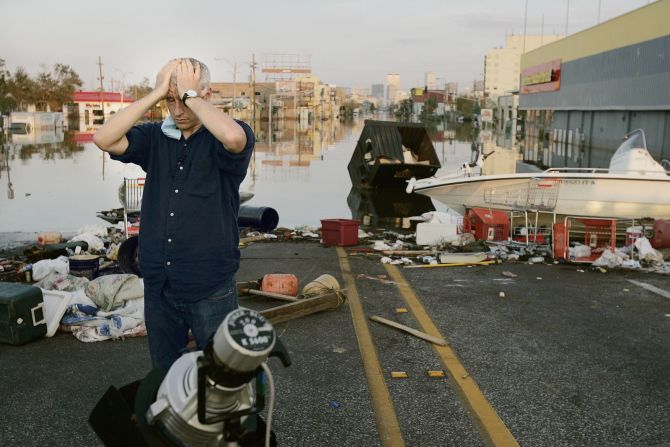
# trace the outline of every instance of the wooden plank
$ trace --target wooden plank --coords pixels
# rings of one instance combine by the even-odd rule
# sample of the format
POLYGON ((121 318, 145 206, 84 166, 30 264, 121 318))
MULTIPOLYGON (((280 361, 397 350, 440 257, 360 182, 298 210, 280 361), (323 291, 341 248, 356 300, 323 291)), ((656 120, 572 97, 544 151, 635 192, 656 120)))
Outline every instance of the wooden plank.
POLYGON ((377 316, 371 316, 370 319, 377 322, 390 326, 408 333, 417 337, 438 345, 445 346, 448 344, 442 339, 425 333, 393 321, 377 316))
POLYGON ((492 260, 490 261, 472 262, 456 263, 434 264, 410 265, 404 266, 405 269, 412 268, 428 268, 445 267, 449 267, 479 265, 489 265, 497 262, 492 260))
POLYGON ((290 302, 298 301, 298 298, 293 296, 285 295, 272 292, 268 292, 254 289, 246 289, 246 293, 254 295, 260 296, 287 301, 292 301, 290 302))
POLYGON ((335 309, 343 302, 342 298, 335 293, 331 292, 311 298, 300 299, 295 302, 265 310, 260 313, 273 324, 284 322, 322 311, 335 309))
POLYGON ((254 289, 259 290, 260 288, 260 281, 246 281, 244 282, 237 282, 236 287, 237 285, 237 292, 238 296, 248 294, 248 290, 250 289, 254 289))

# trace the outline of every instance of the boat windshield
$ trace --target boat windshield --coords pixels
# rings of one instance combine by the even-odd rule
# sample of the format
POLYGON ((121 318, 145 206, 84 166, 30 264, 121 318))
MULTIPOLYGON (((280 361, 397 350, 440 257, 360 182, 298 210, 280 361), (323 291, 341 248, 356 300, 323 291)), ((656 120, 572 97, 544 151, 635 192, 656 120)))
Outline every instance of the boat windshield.
POLYGON ((645 137, 644 133, 642 129, 637 129, 627 134, 623 142, 619 147, 615 153, 613 158, 624 154, 634 149, 642 149, 647 150, 645 137))

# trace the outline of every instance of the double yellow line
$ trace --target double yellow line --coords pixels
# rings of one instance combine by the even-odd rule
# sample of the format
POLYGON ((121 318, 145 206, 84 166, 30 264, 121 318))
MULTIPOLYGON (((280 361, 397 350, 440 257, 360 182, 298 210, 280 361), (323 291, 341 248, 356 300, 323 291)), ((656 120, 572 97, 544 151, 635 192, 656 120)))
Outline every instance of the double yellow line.
MULTIPOLYGON (((383 446, 404 446, 404 441, 384 377, 376 350, 370 334, 345 249, 338 247, 338 255, 343 276, 348 292, 348 299, 354 325, 372 398, 373 407, 381 440, 383 446)), ((432 345, 444 367, 448 372, 458 394, 487 443, 494 446, 520 446, 482 393, 477 384, 464 367, 451 347, 432 345)), ((444 338, 429 316, 422 304, 396 266, 384 265, 389 275, 397 284, 400 292, 407 305, 424 332, 440 338, 444 338)))

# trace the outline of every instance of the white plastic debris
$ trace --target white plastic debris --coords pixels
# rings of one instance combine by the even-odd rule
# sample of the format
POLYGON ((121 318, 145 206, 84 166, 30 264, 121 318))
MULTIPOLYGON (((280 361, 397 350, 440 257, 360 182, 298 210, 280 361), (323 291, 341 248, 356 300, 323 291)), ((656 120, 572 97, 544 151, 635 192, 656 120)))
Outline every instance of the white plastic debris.
MULTIPOLYGON (((459 214, 453 214, 437 211, 430 211, 432 212, 423 213, 420 217, 424 222, 434 224, 451 224, 458 225, 462 220, 462 216, 459 214)), ((412 217, 411 220, 420 220, 416 217, 412 217)))
POLYGON ((632 269, 640 269, 641 265, 639 261, 635 260, 624 260, 621 265, 623 268, 632 269))
POLYGON ((652 247, 649 241, 646 237, 640 237, 635 241, 634 246, 638 250, 639 254, 639 259, 645 261, 653 263, 657 263, 662 264, 664 260, 662 253, 652 247))
POLYGON ((454 223, 419 223, 416 228, 416 244, 422 246, 435 246, 459 240, 458 229, 458 225, 454 223))
POLYGON ((67 256, 59 256, 58 258, 41 260, 33 264, 32 269, 32 276, 35 281, 39 281, 52 273, 65 274, 69 274, 69 262, 67 256))
POLYGON ((102 240, 97 236, 93 233, 81 233, 69 240, 68 242, 72 242, 83 241, 88 244, 88 250, 99 251, 104 249, 104 244, 102 240))
POLYGON ((621 266, 623 263, 623 259, 608 249, 608 250, 603 251, 602 255, 592 263, 592 266, 597 267, 604 267, 613 268, 621 266))
POLYGON ((592 251, 590 246, 586 245, 578 244, 573 247, 569 247, 569 258, 572 259, 590 257, 592 251))

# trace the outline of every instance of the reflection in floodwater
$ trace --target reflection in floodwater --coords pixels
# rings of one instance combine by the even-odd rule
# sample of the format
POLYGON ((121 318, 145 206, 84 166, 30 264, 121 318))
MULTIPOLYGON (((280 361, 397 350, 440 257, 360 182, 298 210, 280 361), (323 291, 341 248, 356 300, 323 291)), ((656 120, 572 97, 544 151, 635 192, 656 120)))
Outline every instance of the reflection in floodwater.
MULTIPOLYGON (((394 195, 365 192, 362 196, 352 192, 347 166, 364 124, 363 118, 345 122, 330 120, 313 122, 272 119, 272 140, 267 121, 256 123, 257 144, 249 170, 239 190, 254 193, 250 206, 271 206, 279 212, 281 226, 292 227, 303 225, 318 227, 323 218, 358 218, 373 225, 403 226, 403 219, 435 209, 430 200, 422 196, 406 197, 403 190, 394 195)), ((73 231, 86 224, 106 224, 96 217, 97 212, 118 207, 118 187, 124 177, 135 178, 145 175, 140 167, 112 161, 91 142, 94 129, 73 130, 78 126, 68 123, 68 129, 54 137, 38 133, 25 140, 11 134, 2 136, 0 161, 0 231, 73 231)), ((471 154, 468 125, 452 128, 437 127, 428 130, 443 168, 451 171, 470 158, 471 154), (469 136, 464 140, 457 139, 463 135, 469 136)))
POLYGON ((359 220, 363 226, 380 227, 388 227, 409 229, 411 225, 408 217, 417 216, 427 212, 436 211, 430 197, 413 193, 408 195, 404 189, 373 189, 351 188, 347 200, 353 218, 359 220))

